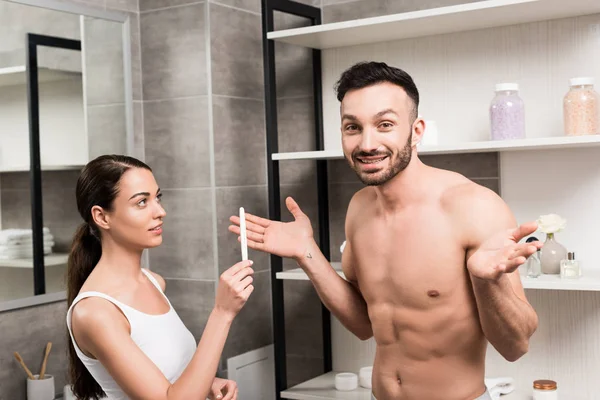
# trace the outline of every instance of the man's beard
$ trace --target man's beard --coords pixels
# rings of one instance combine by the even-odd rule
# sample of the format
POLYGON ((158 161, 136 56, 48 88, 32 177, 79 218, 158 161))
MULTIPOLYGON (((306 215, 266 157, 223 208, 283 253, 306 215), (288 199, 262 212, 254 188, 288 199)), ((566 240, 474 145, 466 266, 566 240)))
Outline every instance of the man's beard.
POLYGON ((373 153, 357 152, 352 155, 353 163, 349 162, 350 166, 354 169, 362 183, 369 186, 379 186, 389 181, 408 166, 412 157, 412 135, 409 136, 403 149, 393 158, 391 153, 371 152, 373 153), (356 165, 360 163, 357 157, 366 157, 368 156, 387 156, 390 164, 386 170, 373 173, 362 173, 356 165))

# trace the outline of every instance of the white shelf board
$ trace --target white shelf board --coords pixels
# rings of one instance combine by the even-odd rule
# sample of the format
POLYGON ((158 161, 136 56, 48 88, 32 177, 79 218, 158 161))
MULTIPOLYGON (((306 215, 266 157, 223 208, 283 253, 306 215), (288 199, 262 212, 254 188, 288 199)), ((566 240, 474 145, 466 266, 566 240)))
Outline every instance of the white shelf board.
MULTIPOLYGON (((336 372, 330 372, 312 379, 297 385, 280 393, 282 398, 300 400, 372 400, 371 395, 371 389, 359 387, 352 391, 339 391, 335 390, 335 376, 336 372)), ((530 388, 516 388, 513 392, 500 397, 501 399, 512 400, 522 400, 530 398, 530 388)), ((571 399, 570 396, 565 398, 571 399)))
MULTIPOLYGON (((455 144, 446 144, 431 146, 418 146, 418 155, 452 154, 490 152, 529 151, 574 148, 582 148, 594 146, 600 146, 600 135, 589 135, 585 136, 564 136, 495 141, 491 140, 485 141, 470 142, 455 144)), ((276 153, 271 156, 273 160, 328 159, 340 159, 344 158, 342 150, 324 150, 319 151, 276 153)))
MULTIPOLYGON (((14 67, 0 68, 0 87, 4 86, 23 85, 27 83, 27 77, 26 66, 16 66, 14 67)), ((38 70, 38 82, 40 83, 44 82, 57 81, 74 78, 75 77, 81 77, 81 72, 70 71, 39 67, 38 70)))
MULTIPOLYGON (((79 170, 83 169, 85 165, 81 164, 82 165, 42 165, 41 168, 42 171, 53 171, 74 170, 79 170)), ((0 173, 9 172, 26 172, 30 171, 29 165, 25 166, 0 166, 0 173)))
MULTIPOLYGON (((0 258, 0 268, 18 268, 33 269, 33 259, 19 259, 1 260, 0 258)), ((45 255, 44 260, 44 266, 47 267, 63 265, 67 264, 68 254, 57 253, 45 255)))
POLYGON ((269 32, 266 38, 293 44, 318 49, 323 49, 381 42, 456 32, 526 23, 600 13, 600 2, 589 0, 489 0, 478 2, 362 19, 291 29, 269 32))
MULTIPOLYGON (((559 275, 543 275, 537 278, 533 278, 523 277, 521 278, 524 289, 560 290, 583 291, 600 291, 600 273, 592 272, 586 272, 584 269, 582 277, 575 279, 561 279, 559 275)), ((302 268, 297 268, 277 273, 276 275, 277 279, 288 280, 310 280, 302 268)), ((338 274, 343 278, 345 277, 341 269, 341 263, 335 262, 331 264, 338 274)))
POLYGON ((343 152, 340 150, 324 150, 320 151, 293 152, 281 153, 272 153, 272 160, 290 160, 313 159, 339 159, 343 158, 343 152))
POLYGON ((558 275, 543 275, 537 278, 522 277, 523 286, 527 289, 561 290, 582 291, 600 291, 600 273, 586 272, 584 268, 582 277, 575 279, 563 279, 558 275))
MULTIPOLYGON (((276 273, 276 278, 284 280, 309 280, 309 279, 305 272, 300 268, 291 269, 286 271, 276 273)), ((341 264, 340 262, 332 262, 331 265, 341 278, 345 278, 345 277, 342 271, 341 264)))
POLYGON ((281 397, 286 399, 307 400, 339 399, 348 400, 371 400, 371 390, 363 388, 359 386, 356 390, 350 391, 339 391, 335 390, 335 376, 336 372, 330 372, 300 384, 281 392, 281 397))

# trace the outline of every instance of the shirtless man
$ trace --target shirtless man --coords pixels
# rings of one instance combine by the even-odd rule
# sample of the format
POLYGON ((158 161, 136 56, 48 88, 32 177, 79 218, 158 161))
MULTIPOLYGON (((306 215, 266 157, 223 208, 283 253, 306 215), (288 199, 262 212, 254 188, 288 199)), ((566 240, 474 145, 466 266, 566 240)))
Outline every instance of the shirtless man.
MULTIPOLYGON (((418 158, 416 145, 422 138, 426 124, 418 116, 418 91, 411 77, 403 71, 380 63, 360 63, 345 71, 337 85, 338 98, 341 102, 341 135, 345 158, 366 186, 354 195, 348 207, 345 227, 346 245, 341 259, 345 280, 337 275, 315 242, 310 221, 291 197, 285 201, 295 220, 287 224, 247 214, 248 244, 250 248, 295 259, 309 277, 322 301, 344 326, 362 340, 374 337, 377 345, 373 374, 373 395, 379 400, 458 400, 491 399, 484 385, 485 356, 488 340, 507 361, 515 361, 528 351, 529 339, 537 327, 537 315, 526 299, 517 268, 543 244, 539 242, 519 244, 520 240, 538 229, 534 221, 517 227, 514 216, 499 196, 459 174, 426 166, 418 158)), ((239 235, 239 218, 233 216, 229 230, 239 235)))

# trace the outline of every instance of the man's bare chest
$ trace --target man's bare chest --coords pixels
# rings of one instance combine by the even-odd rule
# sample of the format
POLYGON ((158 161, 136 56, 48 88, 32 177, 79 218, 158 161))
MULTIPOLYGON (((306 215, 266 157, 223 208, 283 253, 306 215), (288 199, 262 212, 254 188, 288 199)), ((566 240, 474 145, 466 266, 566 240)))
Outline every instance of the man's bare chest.
POLYGON ((448 218, 441 215, 418 215, 411 218, 400 219, 397 224, 383 224, 376 221, 366 221, 355 231, 350 239, 355 263, 354 268, 361 291, 367 303, 397 303, 414 308, 428 307, 432 304, 450 301, 458 292, 463 299, 468 279, 465 263, 465 248, 458 228, 453 226, 448 218))

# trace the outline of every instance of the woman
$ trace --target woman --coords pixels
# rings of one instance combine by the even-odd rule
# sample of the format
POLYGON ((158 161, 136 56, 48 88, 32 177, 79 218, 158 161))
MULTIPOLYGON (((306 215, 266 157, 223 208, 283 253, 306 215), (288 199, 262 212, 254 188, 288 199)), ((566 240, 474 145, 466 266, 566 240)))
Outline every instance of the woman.
POLYGON ((159 275, 141 268, 142 250, 161 245, 163 220, 166 214, 161 204, 161 194, 150 168, 142 162, 131 157, 113 155, 97 157, 83 169, 76 185, 77 208, 84 221, 76 232, 68 262, 68 303, 67 324, 70 335, 70 375, 74 393, 79 400, 106 398, 110 399, 185 400, 206 398, 228 400, 237 398, 237 387, 234 382, 214 377, 232 321, 253 291, 251 261, 240 262, 222 274, 218 285, 215 303, 198 346, 189 330, 185 327, 164 294, 165 282, 159 275))

